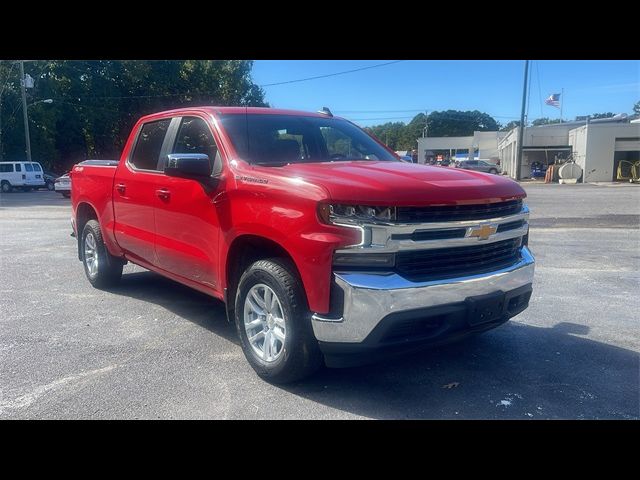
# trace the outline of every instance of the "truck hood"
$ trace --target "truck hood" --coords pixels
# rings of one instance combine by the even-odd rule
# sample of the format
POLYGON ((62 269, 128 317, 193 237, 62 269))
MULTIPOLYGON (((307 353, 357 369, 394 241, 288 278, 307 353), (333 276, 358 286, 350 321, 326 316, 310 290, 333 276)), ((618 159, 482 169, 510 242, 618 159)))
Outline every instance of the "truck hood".
POLYGON ((525 197, 526 193, 516 181, 496 175, 452 168, 419 165, 401 162, 381 161, 339 161, 320 163, 292 164, 281 167, 266 167, 286 177, 299 179, 324 187, 328 192, 332 201, 373 205, 440 205, 453 204, 486 203, 525 197))

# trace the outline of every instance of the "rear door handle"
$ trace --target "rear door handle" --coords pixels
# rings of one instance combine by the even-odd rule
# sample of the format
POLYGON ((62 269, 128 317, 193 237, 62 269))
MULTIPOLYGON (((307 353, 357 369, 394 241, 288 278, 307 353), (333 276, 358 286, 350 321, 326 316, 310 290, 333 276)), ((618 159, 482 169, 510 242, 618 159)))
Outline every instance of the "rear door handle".
POLYGON ((124 194, 126 189, 126 185, 122 183, 118 183, 120 184, 116 184, 116 189, 120 194, 124 194))
POLYGON ((156 194, 160 199, 164 200, 168 200, 170 196, 170 191, 167 189, 164 188, 156 190, 156 194))

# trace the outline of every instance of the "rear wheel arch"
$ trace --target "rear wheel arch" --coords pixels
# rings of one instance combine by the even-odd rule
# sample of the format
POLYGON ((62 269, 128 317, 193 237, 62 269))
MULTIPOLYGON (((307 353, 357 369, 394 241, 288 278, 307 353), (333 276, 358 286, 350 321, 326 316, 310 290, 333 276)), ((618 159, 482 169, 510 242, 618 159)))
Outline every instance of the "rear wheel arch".
POLYGON ((79 260, 82 260, 82 256, 81 247, 82 249, 81 241, 82 233, 85 226, 88 221, 93 219, 99 222, 99 219, 97 213, 93 207, 88 202, 82 202, 78 204, 76 211, 76 235, 78 242, 78 256, 79 260))

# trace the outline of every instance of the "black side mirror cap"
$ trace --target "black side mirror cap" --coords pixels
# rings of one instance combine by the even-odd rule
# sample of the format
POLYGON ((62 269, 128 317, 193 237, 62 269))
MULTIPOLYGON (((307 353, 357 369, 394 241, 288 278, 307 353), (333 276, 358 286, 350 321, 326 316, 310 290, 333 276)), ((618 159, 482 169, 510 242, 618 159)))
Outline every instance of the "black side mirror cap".
POLYGON ((204 154, 198 154, 178 153, 167 155, 167 161, 163 172, 167 175, 170 176, 200 180, 211 176, 211 164, 208 155, 204 154))

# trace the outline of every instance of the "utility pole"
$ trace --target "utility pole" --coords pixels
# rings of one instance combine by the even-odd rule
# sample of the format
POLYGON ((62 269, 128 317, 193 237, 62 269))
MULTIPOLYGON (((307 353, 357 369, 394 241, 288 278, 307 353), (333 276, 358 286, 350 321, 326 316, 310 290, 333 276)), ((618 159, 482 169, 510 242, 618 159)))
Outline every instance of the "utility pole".
POLYGON ((3 160, 3 155, 2 136, 2 100, 1 96, 2 92, 0 90, 0 162, 4 161, 3 160))
POLYGON ((425 126, 423 130, 423 138, 427 137, 428 135, 428 110, 426 110, 425 113, 425 126))
POLYGON ((527 96, 528 71, 529 67, 529 60, 525 61, 524 79, 521 114, 518 138, 518 144, 516 164, 516 180, 521 180, 521 169, 522 163, 523 145, 525 113, 527 96))
POLYGON ((25 137, 27 161, 31 163, 31 151, 29 131, 28 115, 27 111, 26 94, 26 81, 24 71, 24 61, 20 61, 21 86, 22 100, 23 113, 25 137))

